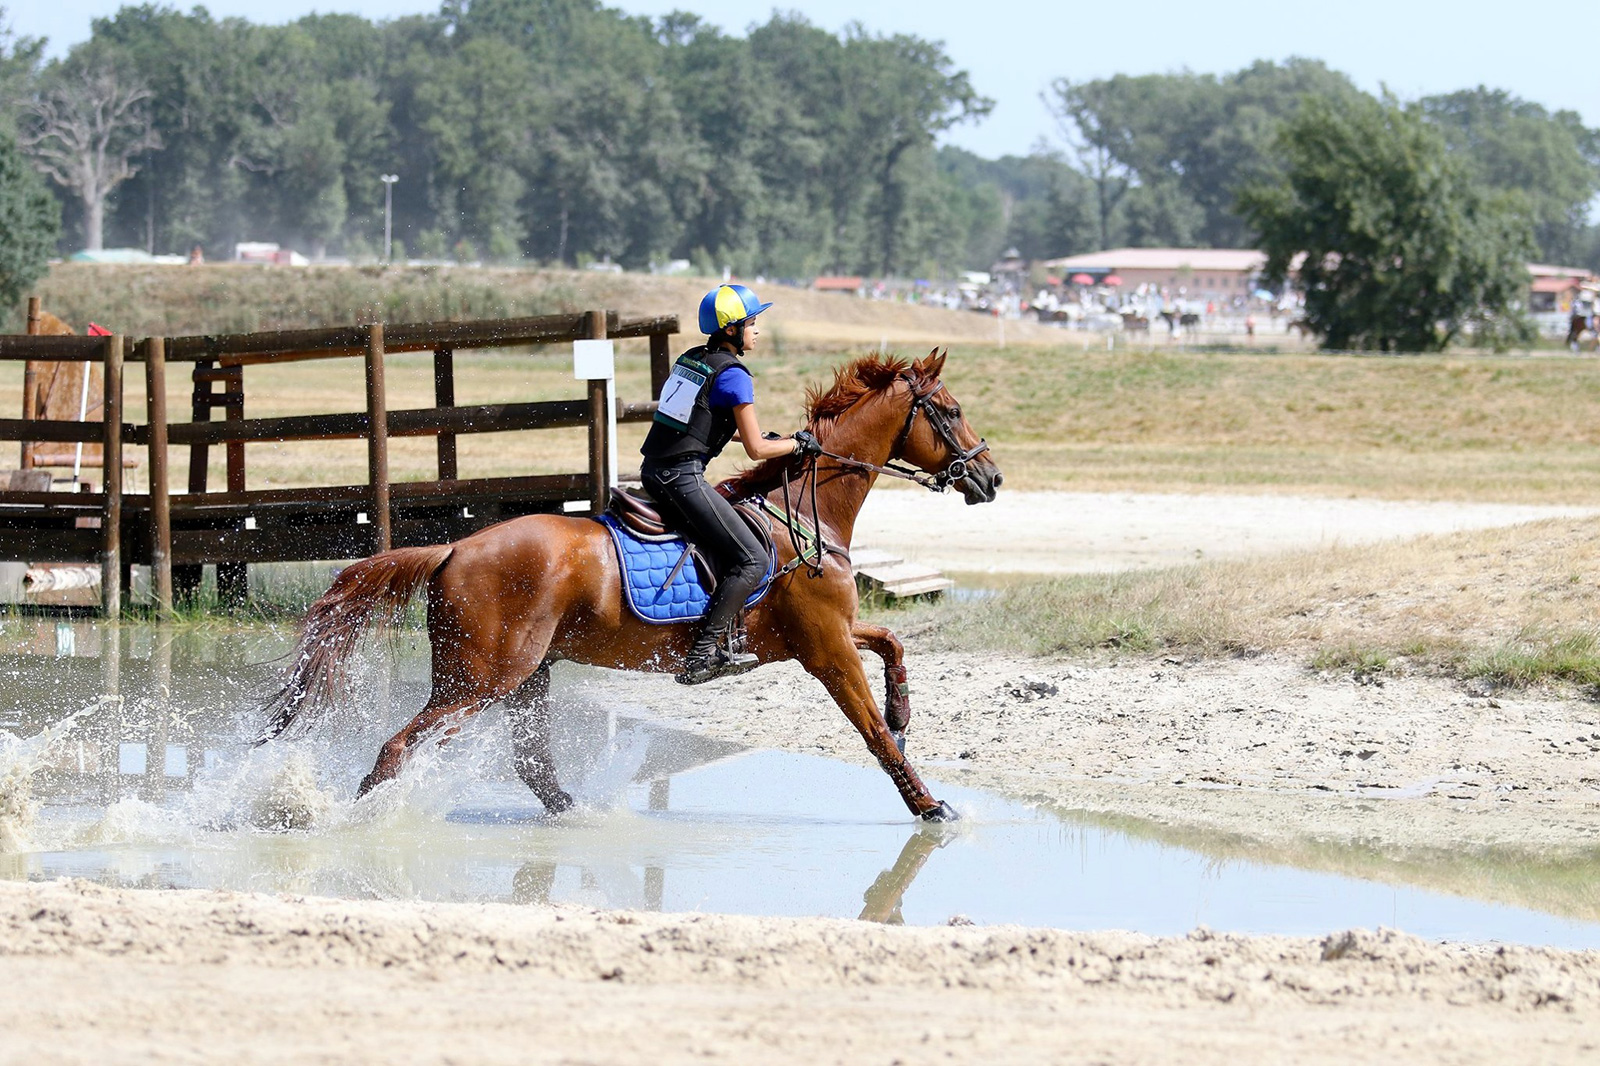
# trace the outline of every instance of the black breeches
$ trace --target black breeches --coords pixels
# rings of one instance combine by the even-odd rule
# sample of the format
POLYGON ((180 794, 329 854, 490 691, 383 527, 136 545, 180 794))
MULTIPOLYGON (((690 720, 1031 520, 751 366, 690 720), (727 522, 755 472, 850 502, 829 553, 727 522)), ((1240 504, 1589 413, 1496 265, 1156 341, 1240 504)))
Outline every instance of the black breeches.
POLYGON ((642 480, 668 524, 690 536, 710 558, 717 570, 718 584, 709 605, 703 626, 710 632, 729 627, 764 576, 768 562, 763 545, 730 504, 705 481, 703 462, 690 458, 663 465, 647 461, 642 467, 642 480))

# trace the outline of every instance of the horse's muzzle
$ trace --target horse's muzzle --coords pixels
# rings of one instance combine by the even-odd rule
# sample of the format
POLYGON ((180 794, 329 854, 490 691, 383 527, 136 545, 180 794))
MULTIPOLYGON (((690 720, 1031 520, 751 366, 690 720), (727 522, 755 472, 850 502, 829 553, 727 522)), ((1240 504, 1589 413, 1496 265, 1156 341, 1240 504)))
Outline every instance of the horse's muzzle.
POLYGON ((1003 481, 1003 475, 992 461, 981 459, 969 463, 965 474, 958 483, 967 504, 972 505, 993 501, 1003 481))

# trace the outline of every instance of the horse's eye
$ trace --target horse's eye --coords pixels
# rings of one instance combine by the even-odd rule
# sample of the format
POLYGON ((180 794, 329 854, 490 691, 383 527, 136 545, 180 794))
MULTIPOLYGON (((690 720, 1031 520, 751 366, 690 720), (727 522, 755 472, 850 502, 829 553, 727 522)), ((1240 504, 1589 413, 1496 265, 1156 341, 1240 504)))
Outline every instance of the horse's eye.
POLYGON ((959 420, 962 416, 961 410, 959 406, 955 406, 950 411, 949 415, 952 420, 959 420))

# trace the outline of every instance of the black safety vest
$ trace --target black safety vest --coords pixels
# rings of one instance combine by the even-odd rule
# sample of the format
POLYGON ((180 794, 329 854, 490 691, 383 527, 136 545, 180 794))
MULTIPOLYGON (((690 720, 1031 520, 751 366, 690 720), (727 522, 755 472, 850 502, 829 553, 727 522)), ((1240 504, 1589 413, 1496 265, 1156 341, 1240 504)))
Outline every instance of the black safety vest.
POLYGON ((743 365, 738 356, 725 350, 698 346, 687 351, 678 358, 659 398, 653 424, 640 450, 646 458, 665 459, 698 454, 710 459, 718 456, 737 430, 731 408, 712 408, 710 395, 717 376, 728 367, 743 365), (690 389, 696 390, 690 403, 690 389))

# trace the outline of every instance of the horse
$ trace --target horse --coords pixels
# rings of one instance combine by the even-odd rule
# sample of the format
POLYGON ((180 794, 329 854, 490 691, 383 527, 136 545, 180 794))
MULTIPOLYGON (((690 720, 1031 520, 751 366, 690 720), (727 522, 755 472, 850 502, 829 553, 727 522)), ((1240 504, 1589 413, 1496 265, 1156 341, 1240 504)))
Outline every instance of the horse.
MULTIPOLYGON (((346 665, 364 631, 396 620, 418 590, 426 589, 426 627, 432 655, 431 689, 424 708, 382 746, 372 771, 359 783, 358 796, 395 777, 423 741, 448 742, 474 714, 499 701, 508 707, 517 773, 553 815, 574 804, 558 783, 549 744, 550 663, 565 660, 610 668, 677 673, 692 641, 693 624, 644 624, 625 605, 619 564, 607 529, 589 517, 530 515, 495 524, 451 544, 398 548, 348 565, 309 610, 280 685, 263 704, 267 720, 257 743, 315 722, 343 687, 346 665)), ((764 500, 774 519, 777 572, 768 595, 745 614, 748 646, 765 663, 794 660, 820 682, 863 739, 913 815, 935 822, 959 817, 951 807, 932 796, 902 752, 908 718, 902 645, 890 630, 858 620, 858 595, 847 552, 858 511, 880 474, 910 479, 934 490, 958 487, 969 506, 992 501, 1004 478, 941 377, 947 354, 936 350, 915 362, 873 354, 838 369, 831 387, 807 391, 806 426, 823 446, 820 456, 767 460, 717 486, 729 498, 764 500), (858 648, 883 657, 890 720, 877 708, 858 648)))

